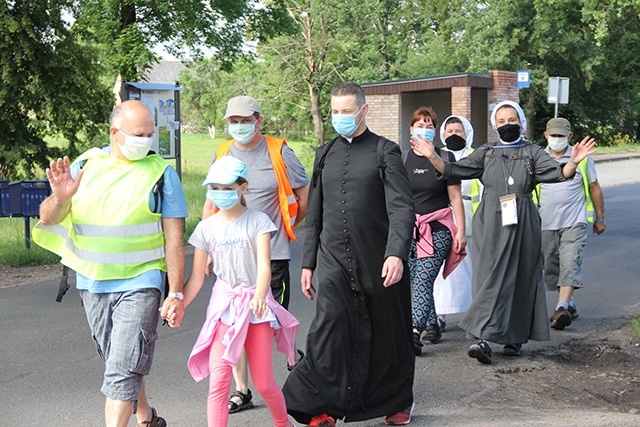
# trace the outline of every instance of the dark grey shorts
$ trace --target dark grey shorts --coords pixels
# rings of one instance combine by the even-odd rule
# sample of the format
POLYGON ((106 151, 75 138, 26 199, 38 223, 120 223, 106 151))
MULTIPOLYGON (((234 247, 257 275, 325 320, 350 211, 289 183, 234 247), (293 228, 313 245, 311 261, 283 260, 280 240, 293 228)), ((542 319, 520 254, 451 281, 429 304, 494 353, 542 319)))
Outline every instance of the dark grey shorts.
POLYGON ((143 376, 147 375, 151 368, 157 335, 157 328, 161 295, 157 289, 143 289, 139 290, 113 293, 96 294, 79 290, 94 341, 99 355, 105 364, 104 380, 101 390, 104 395, 115 400, 130 401, 137 401, 143 376))

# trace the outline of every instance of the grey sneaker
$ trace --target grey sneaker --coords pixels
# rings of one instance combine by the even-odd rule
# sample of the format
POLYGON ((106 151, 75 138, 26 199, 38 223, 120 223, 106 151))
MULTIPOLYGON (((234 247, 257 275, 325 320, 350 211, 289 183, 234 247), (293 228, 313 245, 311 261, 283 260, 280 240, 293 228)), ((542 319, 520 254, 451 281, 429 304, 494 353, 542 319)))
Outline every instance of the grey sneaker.
POLYGON ((522 344, 508 344, 503 347, 503 355, 508 356, 520 356, 522 352, 522 344))
POLYGON ((569 305, 569 306, 568 310, 573 320, 577 319, 579 316, 579 315, 575 306, 569 305))

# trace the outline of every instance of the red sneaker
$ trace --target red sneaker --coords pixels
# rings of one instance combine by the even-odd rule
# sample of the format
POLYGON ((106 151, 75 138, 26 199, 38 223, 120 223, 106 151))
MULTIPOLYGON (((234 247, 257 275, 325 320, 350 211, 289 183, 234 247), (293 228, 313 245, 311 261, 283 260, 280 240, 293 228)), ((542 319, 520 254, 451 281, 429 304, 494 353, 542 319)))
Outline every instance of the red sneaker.
POLYGON ((408 425, 411 421, 411 417, 415 404, 413 402, 411 406, 395 414, 391 415, 385 417, 385 425, 408 425))
POLYGON ((313 417, 312 418, 310 424, 308 424, 308 427, 335 427, 336 424, 334 419, 327 414, 321 414, 313 417))

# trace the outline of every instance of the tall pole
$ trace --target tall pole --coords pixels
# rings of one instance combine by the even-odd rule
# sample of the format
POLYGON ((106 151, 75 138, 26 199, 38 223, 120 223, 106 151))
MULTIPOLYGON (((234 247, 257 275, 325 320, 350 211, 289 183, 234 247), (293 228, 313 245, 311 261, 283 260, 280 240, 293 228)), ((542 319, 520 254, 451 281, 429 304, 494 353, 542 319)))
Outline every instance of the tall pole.
MULTIPOLYGON (((180 91, 175 89, 174 93, 175 107, 175 114, 174 119, 178 124, 177 129, 174 131, 175 145, 176 172, 181 180, 181 134, 180 101, 180 91)), ((175 85, 178 89, 180 83, 176 82, 175 85)))
POLYGON ((556 83, 557 81, 556 88, 556 94, 555 111, 554 118, 557 118, 558 116, 558 106, 559 102, 560 84, 560 78, 558 77, 556 77, 556 83))

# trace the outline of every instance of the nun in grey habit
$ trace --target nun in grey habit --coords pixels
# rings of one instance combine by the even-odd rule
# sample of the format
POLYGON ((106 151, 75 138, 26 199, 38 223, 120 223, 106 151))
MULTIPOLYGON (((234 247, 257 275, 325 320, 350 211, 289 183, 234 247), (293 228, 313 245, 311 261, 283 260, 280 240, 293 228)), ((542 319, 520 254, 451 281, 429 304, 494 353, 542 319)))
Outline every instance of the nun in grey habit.
POLYGON ((530 340, 550 340, 549 326, 542 272, 541 239, 541 225, 539 216, 531 195, 536 184, 572 179, 579 161, 593 152, 594 139, 586 138, 575 146, 570 163, 562 165, 552 159, 540 146, 524 141, 523 136, 527 128, 526 118, 520 106, 513 101, 504 101, 496 105, 491 115, 491 124, 500 136, 500 142, 484 144, 468 156, 455 163, 444 162, 435 152, 432 144, 421 138, 411 138, 412 145, 429 158, 441 173, 440 178, 480 179, 484 186, 482 200, 473 218, 473 272, 472 279, 473 301, 458 326, 480 341, 469 348, 469 356, 483 363, 491 363, 492 352, 488 342, 504 344, 504 355, 520 355, 522 345, 530 340))

